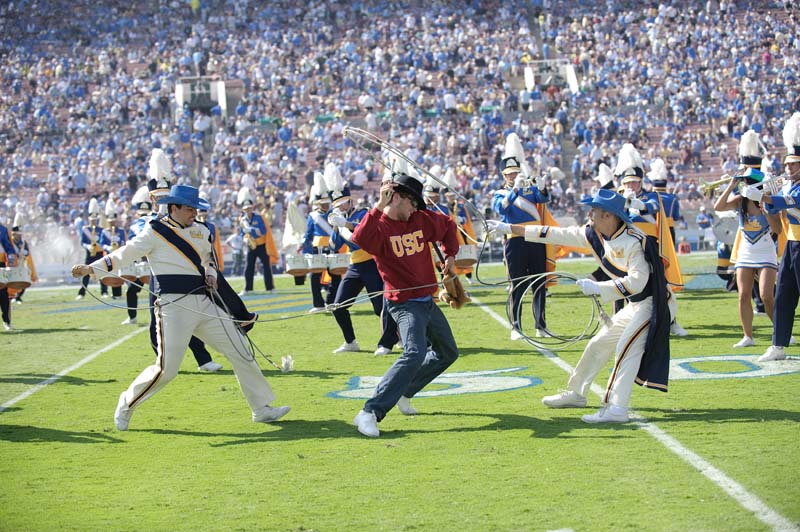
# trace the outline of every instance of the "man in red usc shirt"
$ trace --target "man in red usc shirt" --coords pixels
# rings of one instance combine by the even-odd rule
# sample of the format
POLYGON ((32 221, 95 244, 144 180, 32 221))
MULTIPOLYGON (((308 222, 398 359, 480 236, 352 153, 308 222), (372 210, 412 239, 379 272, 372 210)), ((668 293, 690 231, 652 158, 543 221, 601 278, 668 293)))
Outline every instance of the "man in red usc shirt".
POLYGON ((364 250, 373 255, 379 271, 384 280, 388 311, 397 323, 404 351, 383 376, 373 395, 354 419, 354 423, 362 434, 371 437, 379 437, 378 424, 395 404, 405 416, 417 413, 410 405, 410 399, 451 365, 458 358, 458 349, 448 322, 432 297, 437 287, 437 278, 431 261, 429 243, 440 242, 445 258, 444 271, 453 271, 454 259, 459 247, 455 224, 450 217, 426 209, 422 193, 422 182, 404 173, 395 173, 393 179, 382 184, 379 203, 368 212, 354 231, 353 241, 364 250))

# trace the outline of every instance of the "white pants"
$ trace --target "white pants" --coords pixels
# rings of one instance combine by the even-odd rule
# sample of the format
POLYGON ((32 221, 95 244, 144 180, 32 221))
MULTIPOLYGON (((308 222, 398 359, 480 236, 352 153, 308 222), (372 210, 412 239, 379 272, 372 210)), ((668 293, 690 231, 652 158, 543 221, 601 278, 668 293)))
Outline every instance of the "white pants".
POLYGON ((653 305, 651 296, 641 302, 628 304, 611 318, 611 324, 603 327, 589 342, 571 375, 567 386, 569 390, 576 392, 583 396, 587 395, 591 384, 596 375, 604 368, 611 357, 615 356, 615 362, 603 398, 603 403, 621 407, 628 407, 633 384, 639 369, 646 341, 653 305))
POLYGON ((183 297, 170 294, 157 299, 155 311, 157 342, 157 356, 154 364, 144 369, 125 392, 125 399, 130 408, 134 408, 155 394, 177 375, 191 337, 196 336, 214 349, 225 355, 232 365, 235 375, 252 411, 259 409, 272 403, 275 398, 270 386, 263 375, 245 338, 234 323, 225 319, 220 320, 217 315, 228 316, 205 295, 190 295, 183 297), (168 304, 172 300, 179 300, 174 304, 168 304))

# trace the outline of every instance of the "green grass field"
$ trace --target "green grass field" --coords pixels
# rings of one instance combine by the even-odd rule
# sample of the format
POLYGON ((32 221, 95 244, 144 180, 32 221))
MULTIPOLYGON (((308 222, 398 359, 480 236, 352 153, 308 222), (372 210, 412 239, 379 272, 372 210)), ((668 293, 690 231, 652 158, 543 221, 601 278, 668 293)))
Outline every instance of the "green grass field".
MULTIPOLYGON (((29 291, 23 305, 13 305, 13 322, 19 331, 0 335, 0 478, 0 530, 219 530, 334 531, 373 530, 544 531, 548 530, 741 531, 800 530, 800 405, 795 394, 800 384, 800 359, 757 365, 755 360, 770 343, 770 320, 755 317, 757 347, 736 351, 730 346, 741 337, 735 296, 716 288, 686 290, 679 295, 679 319, 691 336, 672 339, 672 357, 680 365, 667 394, 635 387, 631 405, 643 421, 616 426, 589 426, 579 416, 594 411, 600 399, 592 393, 589 409, 547 410, 539 400, 566 385, 565 364, 575 365, 585 342, 551 354, 509 339, 509 332, 495 317, 505 318, 505 289, 472 285, 469 290, 481 303, 446 311, 462 354, 443 380, 429 387, 433 395, 413 400, 420 415, 408 418, 393 410, 380 425, 381 438, 369 440, 356 432, 351 420, 363 404, 357 378, 381 376, 394 358, 373 356, 380 323, 365 302, 353 307, 354 323, 363 352, 332 355, 343 340, 330 314, 304 315, 311 302, 308 286, 294 287, 289 278, 279 278, 277 293, 247 298, 248 304, 263 315, 250 337, 274 360, 291 353, 296 371, 284 374, 260 362, 281 403, 293 406, 285 420, 270 426, 254 423, 225 357, 214 353, 225 369, 216 374, 199 374, 191 354, 185 358, 179 378, 134 412, 129 432, 116 432, 112 418, 118 395, 153 358, 144 327, 120 326, 125 311, 107 308, 90 297, 74 302, 75 290, 29 291), (88 357, 126 336, 123 341, 86 362, 88 357), (36 385, 61 372, 63 376, 43 388, 36 385)), ((590 307, 573 286, 559 285, 548 299, 548 324, 555 332, 580 330, 590 307)), ((694 254, 682 259, 684 271, 713 271, 715 256, 694 254)), ((595 268, 589 261, 564 262, 559 268, 579 275, 595 268)), ((689 286, 716 285, 712 276, 689 277, 689 286)), ((481 267, 482 278, 499 279, 500 266, 481 267)), ((602 388, 608 373, 602 372, 596 382, 602 388)))

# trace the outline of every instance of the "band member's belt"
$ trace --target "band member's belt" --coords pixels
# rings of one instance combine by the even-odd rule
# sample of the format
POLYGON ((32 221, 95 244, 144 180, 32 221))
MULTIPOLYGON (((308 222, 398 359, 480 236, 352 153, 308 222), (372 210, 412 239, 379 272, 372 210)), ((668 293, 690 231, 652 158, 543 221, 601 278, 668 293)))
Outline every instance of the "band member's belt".
POLYGON ((155 276, 155 285, 156 293, 165 294, 179 294, 202 293, 206 285, 205 280, 202 276, 196 275, 189 275, 165 274, 155 276))
POLYGON ((631 296, 627 298, 628 301, 633 302, 640 302, 652 295, 651 283, 649 280, 644 289, 639 293, 631 296))

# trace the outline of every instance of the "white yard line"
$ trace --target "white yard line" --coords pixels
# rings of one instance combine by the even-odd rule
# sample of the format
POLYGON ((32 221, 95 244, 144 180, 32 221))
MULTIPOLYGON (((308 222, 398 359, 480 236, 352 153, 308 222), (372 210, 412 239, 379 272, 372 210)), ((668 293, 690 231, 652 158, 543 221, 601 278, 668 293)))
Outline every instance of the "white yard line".
MULTIPOLYGON (((789 520, 768 506, 758 497, 699 455, 686 447, 659 427, 634 413, 630 413, 636 424, 672 452, 715 484, 745 509, 753 513, 756 518, 777 532, 800 532, 800 528, 789 520)), ((509 331, 511 326, 506 319, 474 297, 472 301, 509 331)), ((547 350, 539 350, 545 357, 565 371, 570 374, 573 368, 556 354, 547 350)), ((604 391, 598 384, 592 384, 591 390, 601 397, 604 391)))
POLYGON ((90 362, 102 354, 118 346, 133 337, 149 329, 146 327, 141 327, 95 352, 87 356, 78 362, 66 368, 60 372, 32 386, 31 388, 0 406, 0 414, 17 403, 39 391, 75 370, 90 362))

